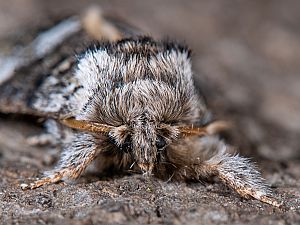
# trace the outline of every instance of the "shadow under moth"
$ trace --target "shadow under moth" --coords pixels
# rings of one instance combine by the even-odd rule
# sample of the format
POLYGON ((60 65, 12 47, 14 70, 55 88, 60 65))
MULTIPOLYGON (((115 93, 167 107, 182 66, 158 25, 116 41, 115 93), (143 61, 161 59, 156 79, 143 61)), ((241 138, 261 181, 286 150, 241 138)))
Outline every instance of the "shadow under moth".
MULTIPOLYGON (((218 133, 228 126, 225 122, 212 120, 203 98, 194 86, 190 52, 186 46, 170 41, 156 41, 150 37, 140 36, 127 26, 104 19, 94 8, 81 19, 74 17, 65 20, 39 35, 27 46, 20 49, 11 56, 2 58, 0 65, 0 112, 5 113, 14 113, 29 114, 47 119, 47 135, 42 135, 44 142, 60 143, 63 149, 59 162, 53 170, 44 173, 44 176, 26 187, 31 189, 63 180, 77 179, 91 162, 97 162, 99 171, 113 168, 120 171, 133 170, 140 172, 147 176, 171 178, 175 180, 201 180, 215 175, 225 184, 245 198, 254 198, 277 207, 281 205, 274 197, 271 190, 253 164, 246 158, 232 153, 232 148, 218 137, 218 133), (82 44, 92 45, 98 39, 109 39, 86 49, 82 44)), ((39 143, 42 139, 32 138, 31 143, 39 143)))

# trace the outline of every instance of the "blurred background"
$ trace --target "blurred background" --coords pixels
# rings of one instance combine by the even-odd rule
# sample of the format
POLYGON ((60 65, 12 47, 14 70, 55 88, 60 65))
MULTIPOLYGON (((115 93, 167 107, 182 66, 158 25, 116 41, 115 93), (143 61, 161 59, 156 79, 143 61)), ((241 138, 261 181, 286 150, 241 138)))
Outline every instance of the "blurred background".
MULTIPOLYGON (((27 183, 29 178, 41 176, 41 172, 54 167, 59 151, 52 146, 29 146, 26 138, 33 134, 42 133, 41 123, 31 123, 38 119, 29 117, 30 121, 11 115, 0 114, 0 224, 108 224, 132 224, 142 224, 154 222, 158 224, 236 224, 300 224, 300 109, 300 0, 186 0, 105 0, 101 1, 77 0, 0 0, 0 57, 23 45, 30 43, 37 33, 46 30, 60 20, 73 15, 79 15, 91 5, 99 5, 105 15, 123 20, 158 39, 167 37, 187 44, 192 50, 192 61, 197 85, 205 95, 209 106, 215 118, 232 121, 235 126, 233 130, 224 136, 228 142, 236 146, 238 152, 256 162, 263 176, 286 205, 289 210, 281 210, 253 201, 244 201, 228 189, 218 183, 203 186, 196 183, 180 184, 149 179, 139 176, 126 176, 118 179, 88 176, 83 176, 78 185, 67 185, 61 183, 30 191, 23 191, 18 187, 22 183, 27 183)), ((43 66, 43 59, 35 63, 43 66)), ((72 48, 74 42, 68 42, 72 48)))
POLYGON ((5 47, 6 40, 21 39, 26 36, 26 32, 47 23, 45 21, 57 20, 69 15, 80 14, 83 9, 93 4, 99 4, 105 14, 121 18, 139 28, 146 33, 158 38, 168 37, 184 42, 190 46, 193 51, 193 64, 197 82, 207 97, 208 103, 216 117, 233 121, 236 125, 231 138, 233 143, 241 148, 242 152, 246 155, 285 163, 289 160, 300 160, 300 35, 300 2, 296 0, 254 0, 210 1, 150 0, 146 1, 134 0, 107 0, 99 1, 77 0, 53 0, 49 1, 33 0, 0 0, 0 44, 5 47))

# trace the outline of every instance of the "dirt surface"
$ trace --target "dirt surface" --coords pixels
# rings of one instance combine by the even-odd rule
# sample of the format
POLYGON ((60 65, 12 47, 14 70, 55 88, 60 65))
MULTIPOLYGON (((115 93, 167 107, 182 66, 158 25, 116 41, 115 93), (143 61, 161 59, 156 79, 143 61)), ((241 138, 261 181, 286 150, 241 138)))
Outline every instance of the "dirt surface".
MULTIPOLYGON (((295 0, 279 1, 187 1, 183 4, 180 0, 157 1, 118 1, 111 1, 98 1, 106 14, 120 17, 157 38, 166 36, 186 42, 193 50, 193 63, 197 84, 206 96, 209 105, 217 118, 232 121, 236 126, 226 138, 228 142, 234 144, 242 155, 250 157, 256 161, 268 183, 271 184, 279 199, 285 203, 284 209, 278 209, 254 200, 245 200, 218 182, 214 182, 206 184, 165 182, 154 178, 148 179, 140 175, 112 177, 100 177, 96 174, 87 174, 74 184, 59 183, 30 191, 22 191, 18 185, 38 176, 42 172, 54 166, 59 154, 57 149, 47 146, 42 148, 29 146, 26 141, 26 137, 43 132, 37 118, 8 115, 0 115, 0 223, 5 224, 199 224, 300 224, 300 151, 299 147, 300 123, 300 2, 295 0)), ((78 14, 92 2, 84 1, 49 1, 29 0, 25 3, 20 0, 0 1, 0 52, 7 52, 12 44, 16 45, 28 42, 31 38, 30 33, 39 28, 67 15, 78 14)))

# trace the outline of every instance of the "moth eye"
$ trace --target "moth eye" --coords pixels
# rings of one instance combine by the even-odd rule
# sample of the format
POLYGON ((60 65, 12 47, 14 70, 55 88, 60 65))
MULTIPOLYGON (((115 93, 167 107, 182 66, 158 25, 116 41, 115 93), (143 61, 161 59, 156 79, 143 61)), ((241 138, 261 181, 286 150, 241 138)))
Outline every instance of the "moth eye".
POLYGON ((158 135, 156 141, 156 146, 158 150, 162 150, 166 145, 167 144, 165 140, 162 136, 158 135))
POLYGON ((131 148, 131 137, 132 136, 128 135, 125 140, 120 146, 120 149, 125 152, 127 153, 130 152, 131 148))

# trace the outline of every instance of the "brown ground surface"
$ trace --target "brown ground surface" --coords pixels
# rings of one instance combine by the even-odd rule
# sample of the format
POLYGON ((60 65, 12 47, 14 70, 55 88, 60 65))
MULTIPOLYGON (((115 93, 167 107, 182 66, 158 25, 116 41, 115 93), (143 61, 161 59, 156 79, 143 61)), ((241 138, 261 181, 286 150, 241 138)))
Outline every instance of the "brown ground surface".
MULTIPOLYGON (((286 205, 284 209, 277 209, 254 200, 243 200, 219 183, 213 183, 205 186, 198 183, 175 183, 145 178, 139 175, 109 178, 102 178, 92 175, 82 177, 77 184, 69 185, 62 183, 41 188, 31 191, 22 191, 18 185, 32 177, 38 176, 40 172, 52 167, 57 159, 57 151, 49 147, 43 148, 31 147, 26 144, 25 137, 41 132, 41 128, 31 121, 2 115, 0 121, 0 223, 5 224, 205 224, 300 224, 300 62, 300 2, 296 0, 278 1, 188 1, 170 0, 166 1, 113 0, 100 2, 105 13, 119 16, 148 33, 156 37, 169 37, 185 41, 193 50, 193 63, 197 82, 207 97, 208 102, 216 117, 233 121, 236 126, 227 140, 239 148, 240 152, 258 162, 264 176, 272 186, 279 197, 286 205)), ((65 1, 14 0, 0 2, 0 47, 5 50, 6 40, 24 40, 26 31, 39 27, 40 21, 59 18, 66 14, 76 14, 87 5, 89 1, 65 1)))

